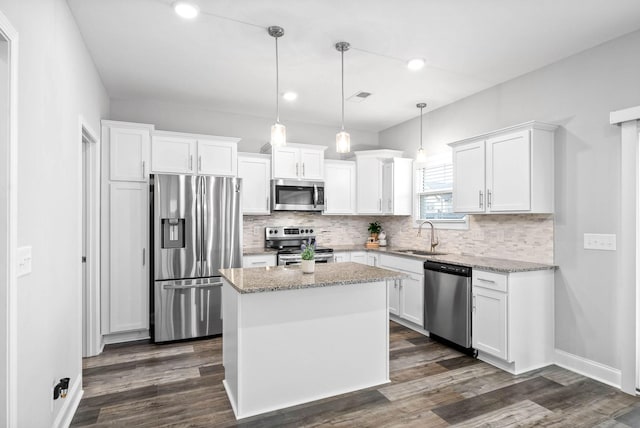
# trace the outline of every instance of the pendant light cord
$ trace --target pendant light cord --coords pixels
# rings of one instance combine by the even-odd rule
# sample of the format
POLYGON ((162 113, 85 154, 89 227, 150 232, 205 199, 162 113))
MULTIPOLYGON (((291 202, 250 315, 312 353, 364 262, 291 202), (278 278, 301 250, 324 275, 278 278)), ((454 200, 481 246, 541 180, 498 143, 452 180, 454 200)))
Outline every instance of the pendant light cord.
POLYGON ((423 147, 423 107, 421 107, 420 110, 421 110, 420 125, 420 148, 422 151, 423 147))
POLYGON ((341 80, 342 96, 341 101, 342 99, 342 126, 341 130, 344 131, 344 50, 342 50, 341 53, 341 80))
POLYGON ((279 123, 279 70, 278 49, 278 37, 275 37, 276 62, 276 116, 276 123, 279 123))

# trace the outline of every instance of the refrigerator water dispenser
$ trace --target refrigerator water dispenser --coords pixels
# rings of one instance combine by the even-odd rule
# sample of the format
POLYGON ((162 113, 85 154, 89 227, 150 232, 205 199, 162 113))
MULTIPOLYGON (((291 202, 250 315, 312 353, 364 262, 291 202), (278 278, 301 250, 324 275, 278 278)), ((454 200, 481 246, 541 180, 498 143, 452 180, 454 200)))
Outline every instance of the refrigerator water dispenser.
POLYGON ((185 248, 185 241, 184 237, 185 233, 185 219, 173 218, 161 218, 162 230, 162 248, 172 249, 173 248, 185 248))

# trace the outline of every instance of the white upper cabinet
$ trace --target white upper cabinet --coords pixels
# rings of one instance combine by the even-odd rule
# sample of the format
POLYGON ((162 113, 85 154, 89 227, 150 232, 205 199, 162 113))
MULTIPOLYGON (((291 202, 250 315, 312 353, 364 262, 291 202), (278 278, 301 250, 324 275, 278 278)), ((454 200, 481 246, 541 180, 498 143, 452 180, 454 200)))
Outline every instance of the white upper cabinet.
POLYGON ((108 141, 109 147, 109 179, 113 181, 138 181, 143 182, 147 180, 150 169, 150 149, 151 133, 153 129, 153 125, 138 124, 108 121, 103 121, 103 127, 104 141, 108 141))
POLYGON ((356 166, 355 162, 351 161, 325 160, 325 214, 356 214, 356 166))
POLYGON ((152 172, 157 173, 194 174, 228 176, 237 176, 237 146, 238 138, 218 137, 162 131, 154 132, 152 140, 152 172))
POLYGON ((237 139, 233 139, 232 141, 219 139, 198 139, 198 143, 197 147, 198 153, 198 174, 222 176, 237 176, 237 139))
POLYGON ((356 158, 357 180, 357 214, 379 214, 410 215, 412 211, 412 159, 402 158, 402 151, 385 150, 375 150, 355 152, 356 158))
POLYGON ((413 193, 413 182, 412 178, 413 168, 413 160, 408 158, 401 158, 395 157, 384 162, 383 166, 382 185, 382 197, 383 201, 382 205, 384 214, 401 215, 412 215, 413 193))
POLYGON ((272 147, 272 163, 273 167, 272 176, 275 179, 324 180, 324 152, 327 148, 322 146, 288 143, 285 147, 272 147))
POLYGON ((238 153, 238 177, 242 178, 242 210, 244 215, 270 215, 270 186, 271 164, 270 157, 267 155, 244 153, 238 153))
POLYGON ((483 140, 457 146, 453 147, 452 155, 453 157, 453 181, 454 211, 468 213, 485 212, 485 144, 483 140))
POLYGON ((375 157, 357 157, 357 210, 358 214, 382 214, 382 161, 375 157))
POLYGON ((553 145, 555 125, 546 124, 538 122, 529 122, 524 124, 497 131, 470 139, 452 143, 454 168, 453 197, 454 211, 470 213, 552 213, 554 209, 554 168, 553 145))
POLYGON ((170 136, 163 133, 153 135, 152 152, 152 169, 154 173, 195 174, 195 167, 194 163, 197 151, 197 140, 194 138, 188 138, 177 136, 170 136))

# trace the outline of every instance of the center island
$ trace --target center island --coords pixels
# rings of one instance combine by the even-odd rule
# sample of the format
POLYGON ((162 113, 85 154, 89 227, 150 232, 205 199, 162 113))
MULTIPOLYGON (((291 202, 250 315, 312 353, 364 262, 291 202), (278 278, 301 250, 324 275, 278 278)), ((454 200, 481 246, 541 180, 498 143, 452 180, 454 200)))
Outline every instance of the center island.
POLYGON ((389 382, 389 338, 387 281, 407 276, 390 270, 349 262, 344 263, 316 264, 314 274, 303 274, 299 266, 220 269, 223 280, 222 297, 224 386, 237 419, 244 418, 389 382))

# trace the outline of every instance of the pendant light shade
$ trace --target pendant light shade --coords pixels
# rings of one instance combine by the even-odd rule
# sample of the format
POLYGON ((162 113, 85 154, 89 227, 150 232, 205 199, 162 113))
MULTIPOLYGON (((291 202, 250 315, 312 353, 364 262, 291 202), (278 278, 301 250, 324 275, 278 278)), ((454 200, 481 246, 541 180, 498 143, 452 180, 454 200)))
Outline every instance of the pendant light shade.
POLYGON ((341 52, 341 86, 342 90, 341 92, 342 96, 341 101, 342 110, 342 114, 341 131, 336 134, 336 153, 346 153, 350 152, 350 135, 345 131, 344 124, 344 99, 345 101, 344 92, 344 52, 350 48, 350 44, 346 42, 338 42, 335 46, 337 51, 341 52))
POLYGON ((275 41, 276 63, 276 122, 271 128, 271 135, 270 142, 272 146, 286 146, 286 128, 279 120, 279 80, 278 47, 278 38, 284 36, 284 28, 277 26, 268 26, 268 32, 270 36, 274 37, 275 41))
POLYGON ((421 162, 427 161, 426 160, 426 154, 423 148, 423 109, 428 105, 425 103, 419 103, 415 106, 419 108, 420 108, 420 146, 417 152, 416 161, 421 162))

